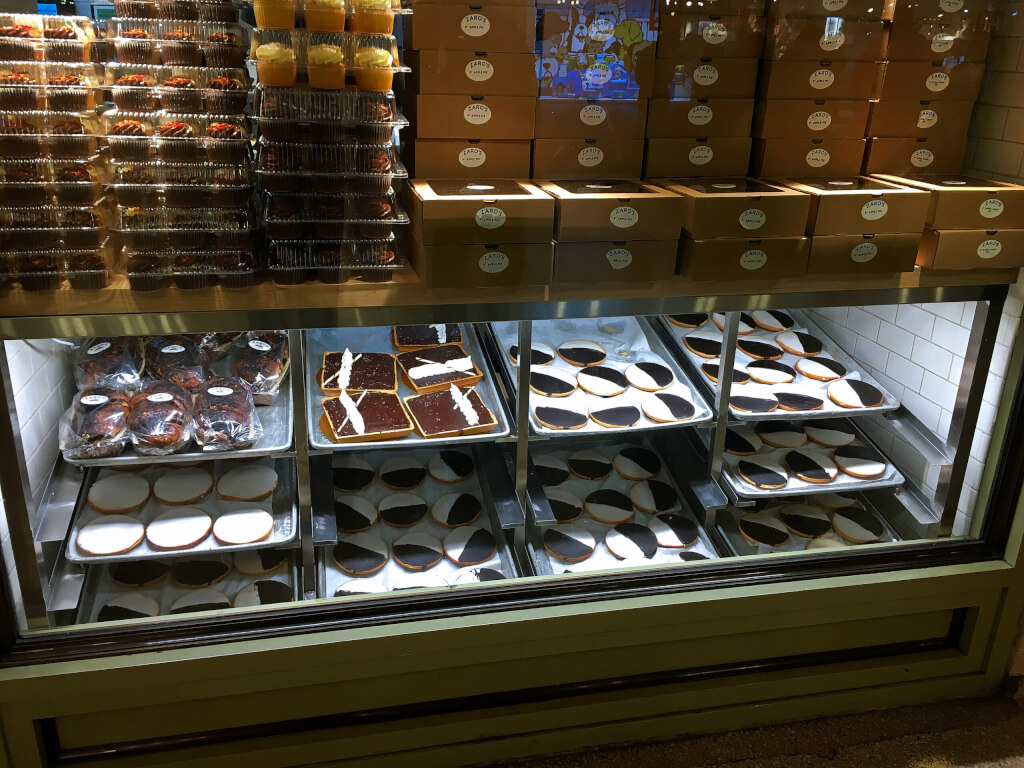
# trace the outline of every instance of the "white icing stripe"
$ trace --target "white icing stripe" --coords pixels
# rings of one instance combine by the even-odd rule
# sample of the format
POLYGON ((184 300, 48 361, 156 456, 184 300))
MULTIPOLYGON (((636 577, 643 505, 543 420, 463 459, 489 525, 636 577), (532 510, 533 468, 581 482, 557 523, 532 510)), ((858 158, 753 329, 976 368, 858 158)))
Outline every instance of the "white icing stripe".
POLYGON ((474 367, 471 357, 467 357, 441 362, 427 362, 422 365, 416 366, 407 370, 408 376, 414 380, 446 375, 453 372, 466 373, 473 371, 474 367))
POLYGON ((360 412, 359 412, 357 403, 353 401, 348 392, 343 389, 339 395, 339 400, 346 412, 346 420, 339 428, 339 433, 343 428, 346 422, 350 422, 356 434, 361 435, 365 434, 365 422, 360 412))
POLYGON ((437 344, 445 344, 447 341, 447 324, 430 324, 430 327, 434 329, 437 335, 437 344))
POLYGON ((461 412, 466 421, 469 426, 475 426, 479 424, 479 417, 470 400, 468 395, 464 395, 459 388, 452 384, 450 387, 450 393, 454 403, 454 407, 461 412))

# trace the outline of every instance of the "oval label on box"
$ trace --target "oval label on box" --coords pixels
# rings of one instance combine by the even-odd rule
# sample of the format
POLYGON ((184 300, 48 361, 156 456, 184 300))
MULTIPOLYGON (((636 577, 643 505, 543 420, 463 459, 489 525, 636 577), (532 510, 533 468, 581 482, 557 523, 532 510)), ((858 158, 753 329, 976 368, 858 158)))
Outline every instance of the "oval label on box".
POLYGON ((930 128, 937 124, 938 120, 938 114, 933 110, 925 109, 919 111, 917 122, 917 128, 930 128))
POLYGON ((615 248, 606 252, 606 259, 613 269, 618 270, 628 267, 631 263, 633 258, 631 252, 623 248, 615 248))
POLYGON ((492 251, 484 254, 480 257, 478 264, 480 269, 486 273, 495 274, 503 271, 509 266, 509 259, 507 255, 498 251, 492 251))
POLYGON ((830 154, 825 148, 815 148, 808 152, 805 159, 808 166, 818 168, 826 166, 830 160, 830 154))
POLYGON ((824 10, 831 12, 842 10, 847 4, 848 0, 822 0, 822 6, 824 10))
POLYGON ((491 26, 488 18, 482 14, 474 13, 465 15, 460 24, 463 33, 471 37, 481 37, 489 32, 491 26))
POLYGON ((466 122, 475 125, 479 125, 487 123, 491 118, 491 108, 485 104, 477 103, 473 103, 466 106, 463 112, 464 118, 466 122))
POLYGON ((707 105, 702 104, 693 107, 688 111, 687 116, 688 122, 699 127, 707 124, 713 119, 714 114, 712 109, 707 105))
POLYGON ((830 34, 826 33, 819 38, 819 47, 825 51, 834 51, 839 49, 845 43, 845 34, 841 31, 830 34))
POLYGON ((948 86, 950 82, 949 74, 938 72, 928 76, 926 80, 926 87, 929 91, 938 92, 945 90, 948 86))
POLYGON ((598 165, 603 161, 604 155, 602 148, 590 146, 583 149, 578 153, 578 164, 584 167, 593 167, 598 165))
POLYGON ((474 168, 482 166, 486 160, 486 154, 484 150, 477 147, 468 147, 461 150, 458 154, 458 161, 463 167, 474 168))
POLYGON ((185 350, 184 346, 176 344, 172 344, 164 347, 161 351, 164 354, 175 354, 184 352, 185 350))
POLYGON ((250 340, 249 343, 249 347, 257 351, 264 352, 270 351, 271 345, 265 341, 259 340, 250 340))
POLYGON ((607 112, 602 106, 595 104, 588 104, 580 110, 579 118, 582 123, 589 126, 595 126, 604 123, 607 117, 607 112))
POLYGON ((854 262, 863 263, 870 261, 877 255, 878 251, 877 244, 866 242, 856 245, 851 251, 851 258, 854 262))
POLYGON ((728 32, 726 26, 720 22, 701 22, 702 28, 702 36, 705 41, 712 45, 717 45, 725 42, 728 36, 728 32))
POLYGON ((740 215, 738 221, 742 228, 746 230, 753 230, 758 229, 764 225, 766 221, 766 215, 764 211, 754 208, 743 211, 740 215))
POLYGON ((693 75, 694 82, 700 85, 705 86, 712 85, 718 80, 719 72, 715 66, 708 64, 702 64, 695 69, 693 75))
POLYGON ((470 80, 476 82, 482 82, 488 80, 493 76, 494 70, 493 65, 488 61, 480 59, 474 59, 467 64, 465 68, 466 77, 470 80))
POLYGON ((980 244, 977 249, 977 255, 983 259, 990 259, 996 257, 1001 252, 1002 246, 1000 241, 993 239, 987 239, 980 244))
POLYGON ((924 149, 920 149, 912 152, 910 159, 912 164, 918 168, 928 167, 934 160, 934 155, 930 150, 924 149))
POLYGON ((809 83, 811 87, 817 90, 821 90, 829 88, 834 82, 835 76, 833 72, 826 68, 814 70, 809 78, 809 83))
POLYGON ((809 129, 815 131, 820 131, 829 127, 832 121, 830 113, 826 111, 819 110, 810 114, 807 119, 806 124, 809 129))
POLYGON ((502 227, 506 222, 506 215, 502 209, 494 206, 486 206, 479 209, 475 215, 475 220, 478 226, 484 229, 492 230, 502 227))
POLYGON ((637 223, 639 218, 638 211, 634 208, 630 206, 622 206, 614 208, 610 213, 609 218, 611 224, 618 228, 629 228, 633 226, 637 223))
POLYGON ((1002 201, 996 198, 992 198, 984 201, 979 207, 979 212, 981 216, 987 219, 995 218, 1001 215, 1004 209, 1004 205, 1002 201))
POLYGON ((767 261, 767 255, 763 250, 757 249, 752 249, 744 252, 740 258, 740 265, 743 269, 750 270, 756 270, 764 266, 767 261))
POLYGON ((940 53, 947 52, 952 48, 956 38, 954 35, 940 33, 933 36, 931 42, 930 47, 933 52, 940 53))
POLYGON ((100 353, 110 348, 111 344, 110 342, 101 342, 88 348, 87 353, 89 355, 95 355, 100 353))
POLYGON ((875 221, 885 216, 888 210, 888 203, 883 199, 872 199, 863 205, 860 213, 862 218, 868 221, 875 221))
POLYGON ((173 398, 173 394, 166 392, 159 392, 149 395, 147 398, 148 401, 156 403, 163 403, 171 401, 173 398))
POLYGON ((89 406, 96 406, 104 404, 109 401, 109 397, 102 395, 97 395, 87 395, 80 398, 80 403, 89 406))
POLYGON ((713 158, 713 151, 708 145, 699 145, 690 149, 688 155, 689 162, 694 165, 702 166, 710 162, 713 158))
POLYGON ((952 13, 960 11, 964 6, 964 0, 939 0, 939 5, 942 10, 948 13, 952 13))
POLYGON ((233 394, 234 390, 228 387, 212 387, 207 390, 207 393, 211 395, 220 397, 227 396, 233 394))
POLYGON ((610 66, 599 66, 589 67, 583 70, 583 77, 584 85, 588 87, 594 87, 608 83, 611 79, 614 72, 610 66))

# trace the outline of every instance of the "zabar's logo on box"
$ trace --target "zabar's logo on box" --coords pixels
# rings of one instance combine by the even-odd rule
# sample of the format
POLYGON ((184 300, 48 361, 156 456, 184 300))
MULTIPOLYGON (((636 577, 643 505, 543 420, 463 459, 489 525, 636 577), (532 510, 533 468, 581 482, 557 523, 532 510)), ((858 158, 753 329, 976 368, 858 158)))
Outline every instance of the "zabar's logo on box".
POLYGON ((817 110, 809 115, 806 122, 807 127, 811 130, 818 131, 824 130, 829 127, 832 121, 832 117, 829 112, 822 110, 817 110))
POLYGON ((463 167, 474 168, 482 166, 486 161, 486 151, 477 147, 468 147, 461 150, 458 155, 458 161, 463 167))
POLYGON ((492 251, 486 253, 481 256, 478 262, 479 269, 486 273, 495 274, 504 271, 509 265, 509 257, 504 253, 497 251, 492 251))
POLYGON ((460 26, 464 34, 473 37, 479 37, 488 33, 491 27, 489 19, 482 14, 473 13, 463 17, 460 26))
POLYGON ((475 220, 478 226, 482 228, 491 230, 499 228, 505 224, 507 219, 506 215, 503 210, 495 206, 486 206, 479 209, 475 215, 475 220))
POLYGON ((604 157, 604 153, 602 149, 598 147, 586 147, 578 153, 577 159, 580 166, 587 167, 594 167, 603 162, 604 157))
POLYGON ((481 125, 486 123, 492 118, 492 111, 488 105, 480 103, 473 103, 466 106, 463 111, 463 115, 466 122, 475 125, 481 125))
POLYGON ((588 104, 579 111, 579 118, 582 123, 589 126, 595 126, 604 123, 607 118, 607 112, 604 107, 597 104, 588 104))
POLYGON ((834 82, 835 78, 834 72, 826 68, 821 68, 812 72, 809 78, 809 83, 811 87, 817 90, 821 90, 829 88, 834 82))
POLYGON ((702 64, 695 69, 693 75, 693 79, 698 85, 707 86, 714 84, 719 78, 719 72, 715 66, 708 64, 702 64))
POLYGON ((470 80, 476 82, 482 82, 490 79, 494 73, 494 67, 490 62, 482 59, 475 59, 466 64, 465 70, 466 77, 470 80))
POLYGON ((630 206, 620 206, 615 208, 610 212, 609 217, 610 223, 617 228, 629 228, 633 226, 638 222, 639 216, 638 211, 634 208, 630 206))

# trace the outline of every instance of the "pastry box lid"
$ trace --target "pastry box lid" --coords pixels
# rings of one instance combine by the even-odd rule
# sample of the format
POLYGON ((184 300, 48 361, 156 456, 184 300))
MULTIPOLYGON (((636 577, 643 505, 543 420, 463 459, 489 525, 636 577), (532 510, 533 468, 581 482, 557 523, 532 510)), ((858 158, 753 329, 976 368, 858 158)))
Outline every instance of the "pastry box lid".
POLYGON ((799 191, 818 196, 846 195, 875 196, 897 194, 919 194, 920 190, 910 188, 876 178, 861 176, 847 176, 849 177, 795 178, 789 178, 779 182, 799 191))
POLYGON ((537 185, 546 192, 559 200, 588 199, 611 199, 623 201, 643 199, 674 198, 678 197, 675 193, 651 183, 638 180, 573 179, 567 180, 537 181, 537 185))
POLYGON ((682 196, 697 199, 714 199, 724 197, 761 198, 766 197, 794 197, 803 193, 776 182, 739 176, 733 177, 681 178, 677 179, 671 178, 652 179, 654 183, 682 196))
POLYGON ((995 192, 1017 190, 1024 191, 1024 187, 1016 184, 979 177, 960 174, 930 174, 899 176, 884 174, 875 174, 873 178, 922 190, 938 192, 962 190, 995 192))
POLYGON ((483 203, 495 201, 538 200, 550 201, 550 197, 538 187, 529 181, 509 179, 438 179, 436 180, 419 180, 411 182, 412 189, 419 200, 425 201, 466 201, 483 203))

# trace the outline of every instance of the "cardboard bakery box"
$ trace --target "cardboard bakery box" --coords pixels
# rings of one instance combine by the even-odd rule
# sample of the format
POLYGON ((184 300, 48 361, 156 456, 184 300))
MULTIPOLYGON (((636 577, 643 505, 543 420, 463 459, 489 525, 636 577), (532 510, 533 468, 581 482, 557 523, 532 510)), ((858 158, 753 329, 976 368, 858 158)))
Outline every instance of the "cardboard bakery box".
POLYGON ((760 71, 758 91, 760 99, 864 100, 873 98, 882 65, 875 62, 818 60, 799 61, 786 59, 775 61, 764 61, 760 71))
POLYGON ((530 182, 510 179, 486 179, 474 180, 452 179, 448 180, 415 180, 408 184, 412 227, 423 245, 506 243, 547 243, 552 238, 555 200, 530 182))
POLYGON ((920 233, 924 225, 929 199, 926 192, 872 178, 854 176, 833 178, 806 178, 786 179, 783 183, 794 189, 805 193, 811 197, 807 234, 815 236, 879 234, 884 233, 920 233))
POLYGON ((987 230, 983 229, 957 230, 940 230, 925 228, 916 262, 921 268, 942 269, 967 269, 976 268, 987 269, 1018 268, 1024 266, 1024 229, 987 230))
POLYGON ((729 58, 756 58, 761 54, 765 29, 765 17, 742 11, 723 16, 706 16, 672 13, 661 17, 657 48, 657 57, 694 60, 704 57, 729 58))
POLYGON ((531 285, 548 285, 551 281, 553 262, 552 242, 543 243, 513 243, 470 245, 443 245, 425 246, 417 242, 409 249, 411 264, 427 289, 507 287, 513 288, 531 285))
POLYGON ((867 147, 866 172, 871 174, 880 173, 904 174, 909 173, 956 173, 961 169, 966 149, 966 135, 954 138, 869 138, 867 147))
POLYGON ((646 283, 671 279, 675 276, 678 247, 678 240, 665 240, 580 242, 555 242, 553 283, 646 283))
POLYGON ((924 100, 939 101, 974 101, 978 95, 985 64, 959 61, 951 56, 941 60, 920 62, 892 61, 885 64, 878 98, 883 101, 920 101, 924 100))
POLYGON ((885 58, 886 42, 886 28, 882 21, 855 20, 838 17, 816 18, 779 17, 771 15, 764 43, 764 58, 771 60, 818 60, 826 58, 832 61, 860 61, 875 62, 885 58))
POLYGON ((694 138, 710 135, 718 137, 749 137, 755 103, 753 99, 710 99, 686 100, 652 99, 648 105, 647 138, 694 138))
POLYGON ((656 183, 679 195, 683 202, 681 221, 683 229, 689 237, 699 240, 715 238, 784 237, 804 235, 807 223, 810 203, 810 196, 783 185, 745 177, 712 177, 695 179, 654 179, 656 183))
POLYGON ((659 138, 647 139, 644 178, 711 176, 745 176, 749 168, 751 143, 750 137, 725 137, 721 138, 681 138, 671 139, 659 138))
POLYGON ((412 72, 406 75, 407 92, 427 94, 472 95, 536 96, 538 91, 536 68, 537 56, 532 53, 515 53, 450 50, 433 50, 413 51, 405 52, 405 63, 412 68, 412 72))
POLYGON ((770 99, 760 101, 754 123, 753 135, 762 138, 812 138, 817 137, 841 139, 863 138, 871 103, 865 100, 782 100, 770 99))
POLYGON ((534 134, 534 112, 536 99, 532 97, 506 96, 419 95, 406 101, 413 106, 410 116, 419 138, 443 138, 461 137, 479 139, 532 139, 534 134))
POLYGON ((920 232, 907 233, 895 233, 851 235, 816 236, 811 239, 807 270, 807 274, 860 274, 893 273, 913 271, 921 236, 920 232))
POLYGON ((865 136, 878 137, 957 137, 967 135, 973 108, 973 101, 897 101, 885 100, 872 103, 865 136))
POLYGON ((758 15, 764 15, 766 5, 765 0, 658 0, 658 12, 661 17, 677 13, 696 13, 723 16, 745 11, 758 15))
POLYGON ((775 280, 799 277, 807 273, 809 239, 805 237, 780 237, 757 239, 736 239, 726 238, 703 240, 685 238, 682 244, 679 265, 679 275, 691 281, 700 282, 714 281, 775 280))
POLYGON ((500 52, 535 53, 536 12, 532 4, 512 5, 489 2, 459 3, 417 3, 414 14, 402 16, 405 36, 404 41, 406 47, 415 50, 458 50, 500 52))
POLYGON ((555 240, 562 242, 629 239, 634 241, 653 240, 678 240, 683 201, 679 196, 651 183, 634 180, 584 179, 580 180, 538 181, 537 185, 556 200, 555 240))
POLYGON ((753 98, 756 91, 759 60, 755 58, 721 58, 716 57, 689 60, 667 59, 656 59, 652 92, 653 97, 670 99, 753 98))
POLYGON ((881 20, 884 8, 884 3, 880 3, 875 0, 775 0, 772 4, 772 14, 781 17, 803 18, 816 17, 841 17, 845 19, 881 20))
POLYGON ((979 26, 964 19, 953 22, 941 21, 895 21, 891 27, 886 58, 891 61, 930 61, 937 58, 954 57, 971 62, 985 62, 991 32, 985 25, 979 26))
POLYGON ((925 224, 929 227, 940 230, 953 229, 984 229, 995 226, 1001 229, 1024 229, 1024 186, 994 180, 955 174, 941 175, 877 175, 880 179, 926 191, 931 196, 925 224))
POLYGON ((915 21, 932 20, 957 21, 964 18, 978 22, 991 20, 993 16, 992 10, 996 4, 993 0, 886 0, 883 18, 898 21, 915 21))
POLYGON ((579 99, 559 99, 539 98, 536 103, 535 124, 535 138, 618 139, 644 139, 647 116, 647 100, 579 99))
POLYGON ((633 140, 613 139, 604 140, 586 139, 536 139, 534 143, 532 177, 541 179, 562 178, 608 178, 623 179, 640 178, 642 169, 644 140, 640 139, 633 140))
POLYGON ((654 43, 651 39, 630 44, 621 51, 626 58, 620 60, 619 53, 612 50, 595 53, 574 49, 570 51, 563 46, 544 48, 539 61, 537 74, 539 93, 542 97, 571 98, 648 99, 651 95, 655 68, 654 43))
POLYGON ((531 142, 527 140, 500 140, 416 139, 411 143, 413 147, 413 175, 420 178, 529 178, 531 169, 531 142))
POLYGON ((811 176, 857 176, 860 172, 866 143, 864 139, 784 139, 755 139, 753 147, 753 175, 777 178, 811 176))

